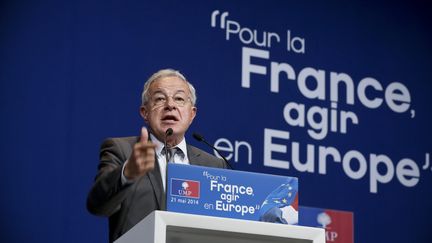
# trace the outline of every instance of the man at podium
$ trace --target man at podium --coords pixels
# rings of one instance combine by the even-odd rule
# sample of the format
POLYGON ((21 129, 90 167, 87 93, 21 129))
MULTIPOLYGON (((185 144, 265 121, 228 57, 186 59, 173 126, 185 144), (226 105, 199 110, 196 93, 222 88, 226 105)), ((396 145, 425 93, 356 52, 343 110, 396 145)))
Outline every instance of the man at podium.
POLYGON ((98 215, 109 217, 109 238, 111 242, 117 239, 154 210, 165 210, 166 205, 165 192, 167 162, 226 168, 226 162, 186 143, 185 134, 197 113, 196 102, 196 93, 195 89, 180 72, 170 69, 163 69, 153 74, 144 84, 140 113, 149 129, 142 127, 140 136, 132 137, 109 138, 102 143, 100 153, 100 160, 96 177, 87 199, 87 207, 90 213, 98 215))

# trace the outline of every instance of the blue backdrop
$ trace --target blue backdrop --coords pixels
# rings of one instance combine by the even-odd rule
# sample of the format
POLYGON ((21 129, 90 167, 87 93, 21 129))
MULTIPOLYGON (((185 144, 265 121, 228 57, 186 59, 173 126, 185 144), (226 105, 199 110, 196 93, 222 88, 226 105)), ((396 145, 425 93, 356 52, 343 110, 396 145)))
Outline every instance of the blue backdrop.
MULTIPOLYGON (((104 137, 138 135, 143 122, 139 115, 140 95, 143 83, 152 73, 162 68, 170 67, 181 70, 198 89, 198 115, 190 130, 199 132, 224 151, 235 167, 241 170, 299 177, 300 205, 353 211, 355 215, 355 242, 429 242, 430 231, 432 166, 430 161, 432 116, 430 111, 432 82, 431 9, 424 1, 380 2, 353 1, 349 3, 330 1, 317 2, 279 1, 161 1, 157 3, 127 0, 119 1, 79 1, 1 1, 0 6, 0 50, 1 164, 0 189, 1 239, 6 242, 104 242, 108 240, 106 219, 90 215, 85 208, 86 197, 96 172, 100 144, 104 137), (346 82, 337 85, 339 78, 346 82)), ((207 149, 194 141, 188 133, 188 142, 207 149)))

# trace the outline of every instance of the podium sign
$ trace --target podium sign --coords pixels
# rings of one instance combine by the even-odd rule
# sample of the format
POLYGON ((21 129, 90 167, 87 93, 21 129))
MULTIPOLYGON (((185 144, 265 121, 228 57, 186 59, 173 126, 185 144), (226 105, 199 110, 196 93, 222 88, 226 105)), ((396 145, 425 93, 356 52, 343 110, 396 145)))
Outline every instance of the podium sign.
POLYGON ((270 222, 286 224, 298 224, 298 179, 294 177, 279 176, 256 173, 213 168, 199 166, 175 164, 170 163, 168 167, 167 211, 212 216, 270 222))

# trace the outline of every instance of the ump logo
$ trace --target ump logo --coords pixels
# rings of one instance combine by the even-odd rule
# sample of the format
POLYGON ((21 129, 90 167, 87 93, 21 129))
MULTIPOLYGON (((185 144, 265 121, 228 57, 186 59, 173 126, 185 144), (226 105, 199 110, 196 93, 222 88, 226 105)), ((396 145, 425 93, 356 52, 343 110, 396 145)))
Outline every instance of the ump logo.
MULTIPOLYGON (((326 233, 325 231, 326 237, 326 242, 340 242, 336 239, 338 239, 338 232, 334 230, 330 230, 330 227, 327 226, 332 223, 332 219, 331 219, 330 215, 325 212, 323 212, 317 215, 317 222, 322 225, 322 228, 326 229, 326 233)), ((342 240, 341 242, 343 242, 342 240)))
POLYGON ((323 213, 318 214, 317 219, 317 221, 321 226, 322 224, 322 228, 327 228, 327 224, 328 226, 331 222, 331 218, 327 213, 323 212, 323 213))
POLYGON ((196 199, 200 197, 200 182, 196 181, 181 179, 172 178, 171 181, 171 196, 178 196, 183 197, 196 198, 196 199))

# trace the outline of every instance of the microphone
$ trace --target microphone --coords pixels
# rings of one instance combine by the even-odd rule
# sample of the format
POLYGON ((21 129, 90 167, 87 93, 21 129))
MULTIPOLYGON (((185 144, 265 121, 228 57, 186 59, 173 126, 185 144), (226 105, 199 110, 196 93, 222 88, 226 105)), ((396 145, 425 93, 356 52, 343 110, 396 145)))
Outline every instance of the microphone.
POLYGON ((168 128, 165 133, 165 137, 166 135, 165 139, 166 138, 171 135, 173 134, 173 129, 172 128, 168 128))
POLYGON ((167 166, 169 161, 168 156, 167 140, 167 138, 173 134, 173 130, 172 128, 168 128, 165 133, 164 142, 164 147, 166 162, 166 164, 167 166))
POLYGON ((205 143, 207 145, 217 152, 222 159, 223 159, 230 169, 234 169, 233 168, 226 158, 220 153, 218 149, 206 141, 203 136, 199 134, 194 132, 192 135, 193 135, 193 136, 197 141, 205 143))
MULTIPOLYGON (((164 147, 166 163, 165 178, 165 190, 166 192, 168 188, 168 166, 169 160, 168 155, 169 157, 167 142, 167 138, 173 134, 173 130, 172 128, 168 128, 165 133, 164 142, 164 147)), ((166 204, 167 194, 167 192, 165 194, 165 200, 164 204, 166 204)))

